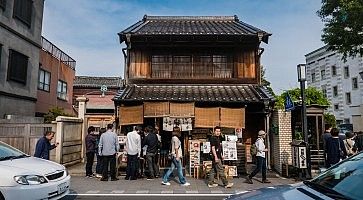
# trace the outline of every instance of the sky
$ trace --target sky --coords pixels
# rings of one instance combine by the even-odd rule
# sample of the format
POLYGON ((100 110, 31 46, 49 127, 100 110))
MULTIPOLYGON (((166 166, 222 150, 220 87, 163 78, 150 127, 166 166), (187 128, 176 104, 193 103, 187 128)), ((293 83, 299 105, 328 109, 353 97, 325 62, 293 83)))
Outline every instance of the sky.
POLYGON ((237 15, 240 20, 272 34, 269 39, 269 43, 261 45, 265 50, 262 56, 261 63, 266 70, 266 79, 270 82, 275 93, 279 94, 286 90, 298 87, 296 65, 305 62, 305 55, 323 46, 321 39, 323 24, 316 13, 321 5, 321 1, 317 0, 183 0, 101 0, 46 0, 44 7, 42 35, 71 57, 76 60, 76 76, 123 76, 124 63, 121 49, 126 45, 119 43, 118 33, 142 19, 144 15, 171 16, 230 16, 237 15))

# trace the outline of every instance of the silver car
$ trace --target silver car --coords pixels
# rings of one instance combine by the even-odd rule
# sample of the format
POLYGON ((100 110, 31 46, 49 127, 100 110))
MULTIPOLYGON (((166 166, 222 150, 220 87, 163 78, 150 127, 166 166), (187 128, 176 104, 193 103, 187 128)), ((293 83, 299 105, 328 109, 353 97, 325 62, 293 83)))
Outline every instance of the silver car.
POLYGON ((228 200, 247 199, 251 200, 254 199, 287 199, 291 200, 295 199, 297 200, 304 199, 317 199, 321 200, 330 199, 350 199, 363 200, 363 153, 360 153, 341 162, 329 168, 329 169, 310 181, 305 181, 297 184, 276 186, 258 189, 249 191, 239 194, 234 194, 227 198, 228 200))
POLYGON ((70 176, 64 166, 54 162, 29 156, 18 150, 0 141, 0 200, 25 199, 58 199, 63 197, 69 193, 70 183, 70 176))

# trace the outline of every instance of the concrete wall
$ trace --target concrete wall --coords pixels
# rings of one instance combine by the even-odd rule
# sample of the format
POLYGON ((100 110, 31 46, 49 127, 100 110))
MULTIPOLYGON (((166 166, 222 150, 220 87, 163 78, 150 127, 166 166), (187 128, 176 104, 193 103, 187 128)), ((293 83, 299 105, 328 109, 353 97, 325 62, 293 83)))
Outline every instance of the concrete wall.
POLYGON ((292 162, 291 151, 291 147, 290 143, 292 142, 291 119, 291 112, 287 112, 280 110, 273 112, 272 119, 272 123, 278 127, 278 133, 275 133, 272 135, 273 139, 272 138, 273 154, 274 167, 281 175, 282 171, 282 165, 285 164, 291 164, 292 162))
POLYGON ((37 94, 38 70, 39 66, 39 52, 41 45, 42 20, 43 16, 44 0, 33 1, 33 8, 31 26, 29 27, 17 19, 13 18, 13 8, 14 0, 7 0, 5 11, 0 8, 0 43, 1 47, 0 72, 0 118, 5 114, 23 115, 34 116, 36 96, 37 94), (21 84, 7 79, 9 55, 9 49, 12 49, 21 53, 29 57, 27 69, 27 79, 25 84, 21 84))

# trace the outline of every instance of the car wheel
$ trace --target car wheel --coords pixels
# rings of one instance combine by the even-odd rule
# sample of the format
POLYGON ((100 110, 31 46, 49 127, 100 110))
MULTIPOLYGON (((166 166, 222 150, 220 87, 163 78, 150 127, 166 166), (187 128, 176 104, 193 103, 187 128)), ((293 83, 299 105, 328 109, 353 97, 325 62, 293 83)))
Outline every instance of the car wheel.
POLYGON ((5 199, 1 192, 0 193, 0 200, 5 200, 5 199))

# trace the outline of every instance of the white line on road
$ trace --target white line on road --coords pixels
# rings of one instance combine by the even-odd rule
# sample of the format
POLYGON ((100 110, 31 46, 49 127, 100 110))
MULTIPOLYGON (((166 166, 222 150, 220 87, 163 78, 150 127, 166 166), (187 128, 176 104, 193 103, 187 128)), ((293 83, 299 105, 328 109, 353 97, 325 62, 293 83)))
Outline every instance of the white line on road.
POLYGON ((169 196, 184 197, 188 197, 201 196, 199 197, 205 196, 209 197, 210 196, 229 196, 233 194, 226 194, 228 193, 222 194, 218 193, 208 194, 109 194, 111 193, 103 194, 99 194, 101 193, 95 194, 79 194, 73 193, 71 194, 66 195, 69 196, 157 196, 155 197, 162 196, 160 197, 169 196))

